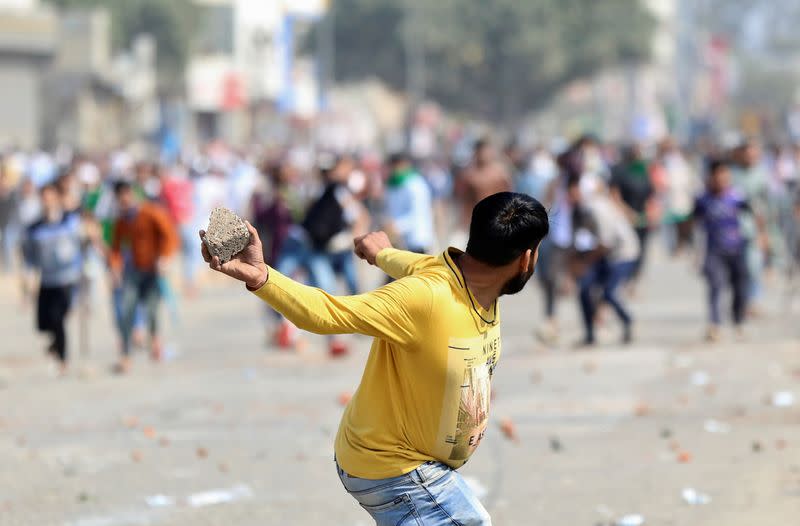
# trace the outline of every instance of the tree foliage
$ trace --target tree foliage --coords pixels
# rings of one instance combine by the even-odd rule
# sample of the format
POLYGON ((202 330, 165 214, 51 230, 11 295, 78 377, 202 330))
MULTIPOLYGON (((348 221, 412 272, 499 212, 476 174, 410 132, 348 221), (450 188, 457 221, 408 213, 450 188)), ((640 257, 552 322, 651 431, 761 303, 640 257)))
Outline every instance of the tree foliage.
POLYGON ((464 110, 489 119, 510 121, 523 112, 540 107, 566 82, 614 64, 643 60, 649 55, 654 20, 636 0, 541 0, 531 1, 509 0, 335 0, 333 13, 336 50, 336 74, 338 81, 376 76, 399 89, 405 88, 415 68, 423 70, 425 94, 454 110, 464 110), (424 67, 413 59, 415 46, 422 50, 424 67))

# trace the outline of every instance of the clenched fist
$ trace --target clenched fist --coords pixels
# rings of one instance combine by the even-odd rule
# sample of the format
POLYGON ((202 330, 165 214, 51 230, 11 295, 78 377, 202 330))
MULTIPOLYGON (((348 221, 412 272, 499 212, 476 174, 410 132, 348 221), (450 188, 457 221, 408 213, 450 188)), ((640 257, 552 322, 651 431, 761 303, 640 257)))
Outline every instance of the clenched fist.
POLYGON ((358 237, 354 239, 354 251, 357 256, 372 265, 375 265, 377 254, 385 248, 392 248, 391 243, 386 233, 382 231, 372 232, 363 236, 358 237))

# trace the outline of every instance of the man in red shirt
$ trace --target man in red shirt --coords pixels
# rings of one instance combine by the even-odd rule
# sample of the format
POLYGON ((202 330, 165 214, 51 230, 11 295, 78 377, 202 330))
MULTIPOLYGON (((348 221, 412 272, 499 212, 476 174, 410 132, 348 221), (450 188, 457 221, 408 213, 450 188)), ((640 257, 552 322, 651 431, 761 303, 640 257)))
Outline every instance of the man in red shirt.
POLYGON ((196 291, 196 275, 200 262, 195 245, 196 238, 194 200, 194 185, 182 165, 173 168, 163 167, 159 168, 159 176, 161 184, 161 199, 179 232, 182 266, 183 289, 187 296, 193 296, 196 291))

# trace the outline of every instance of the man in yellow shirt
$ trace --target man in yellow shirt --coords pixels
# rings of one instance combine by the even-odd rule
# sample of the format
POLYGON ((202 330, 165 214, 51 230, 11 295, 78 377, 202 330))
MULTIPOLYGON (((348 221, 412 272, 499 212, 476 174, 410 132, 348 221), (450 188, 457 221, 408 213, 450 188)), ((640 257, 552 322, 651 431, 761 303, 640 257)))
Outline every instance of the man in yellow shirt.
POLYGON ((487 425, 492 375, 501 353, 499 296, 520 292, 533 273, 540 241, 548 234, 548 216, 542 204, 525 194, 503 192, 486 197, 473 208, 467 252, 451 248, 436 258, 393 249, 385 233, 372 233, 355 240, 356 254, 396 279, 392 283, 363 295, 340 297, 295 282, 266 265, 257 232, 248 224, 252 240, 243 252, 223 265, 203 247, 203 256, 212 268, 244 282, 248 289, 302 329, 321 334, 357 333, 375 337, 359 388, 346 407, 335 442, 336 466, 344 487, 375 520, 377 525, 491 525, 489 515, 455 470, 464 465, 482 439, 487 425))

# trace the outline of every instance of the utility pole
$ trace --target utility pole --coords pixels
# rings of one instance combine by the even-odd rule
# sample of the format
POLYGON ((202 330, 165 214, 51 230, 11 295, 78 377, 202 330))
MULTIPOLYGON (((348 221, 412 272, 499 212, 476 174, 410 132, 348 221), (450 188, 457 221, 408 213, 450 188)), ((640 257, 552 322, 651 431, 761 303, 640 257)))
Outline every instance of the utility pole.
POLYGON ((318 73, 318 89, 319 107, 322 112, 327 108, 329 92, 335 82, 335 5, 333 0, 330 0, 325 15, 321 17, 317 25, 316 49, 318 73))
POLYGON ((404 18, 403 37, 406 73, 406 93, 408 100, 406 123, 406 142, 410 146, 411 133, 414 116, 418 108, 425 98, 426 85, 425 68, 424 43, 419 39, 418 34, 413 28, 419 26, 419 8, 415 0, 404 0, 404 18))
POLYGON ((675 74, 676 82, 675 105, 675 136, 680 143, 686 143, 690 138, 692 89, 695 55, 696 48, 694 44, 694 0, 679 0, 677 8, 675 39, 675 74))

